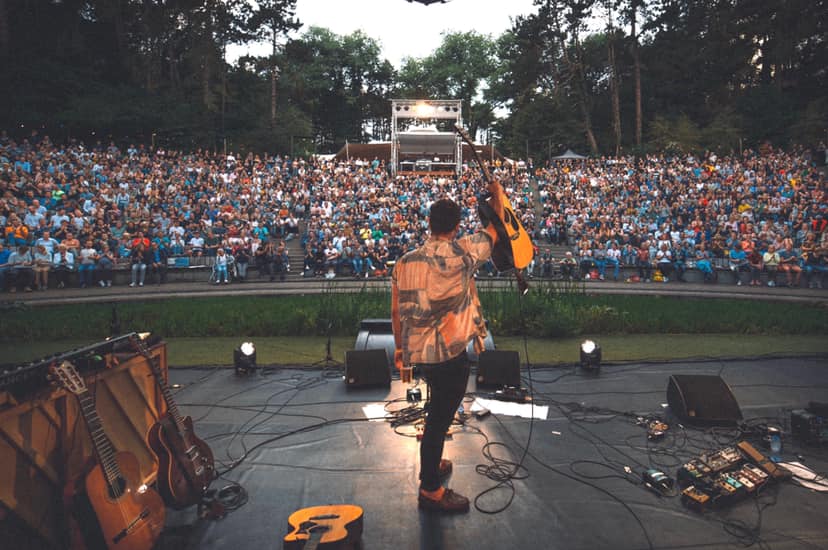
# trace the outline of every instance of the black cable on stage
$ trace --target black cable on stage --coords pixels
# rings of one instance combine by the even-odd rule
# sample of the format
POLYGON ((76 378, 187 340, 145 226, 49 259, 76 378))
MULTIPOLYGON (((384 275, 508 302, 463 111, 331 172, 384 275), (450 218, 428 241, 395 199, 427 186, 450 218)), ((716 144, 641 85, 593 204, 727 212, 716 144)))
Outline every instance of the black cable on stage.
POLYGON ((487 477, 497 484, 477 494, 474 498, 475 509, 482 513, 491 514, 497 514, 507 509, 513 501, 515 494, 514 480, 521 480, 529 477, 528 469, 523 465, 531 444, 534 428, 534 413, 535 403, 530 360, 528 346, 528 338, 526 326, 526 317, 522 293, 518 290, 518 298, 524 349, 526 360, 529 385, 530 405, 530 416, 529 431, 526 442, 519 460, 515 462, 508 461, 495 456, 491 450, 502 447, 508 450, 508 446, 499 442, 492 442, 487 439, 481 451, 484 456, 491 464, 487 465, 483 464, 476 466, 476 472, 487 477), (508 489, 510 493, 507 502, 499 508, 488 509, 481 506, 480 501, 484 496, 500 489, 508 489))

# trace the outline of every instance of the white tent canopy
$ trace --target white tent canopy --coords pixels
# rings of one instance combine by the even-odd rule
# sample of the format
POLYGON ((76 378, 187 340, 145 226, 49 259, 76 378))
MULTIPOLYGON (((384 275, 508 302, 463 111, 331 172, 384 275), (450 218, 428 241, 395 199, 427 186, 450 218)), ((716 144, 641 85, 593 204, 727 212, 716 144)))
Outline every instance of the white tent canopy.
POLYGON ((558 156, 552 157, 552 160, 579 160, 586 159, 589 157, 574 153, 571 149, 567 149, 566 152, 558 156))

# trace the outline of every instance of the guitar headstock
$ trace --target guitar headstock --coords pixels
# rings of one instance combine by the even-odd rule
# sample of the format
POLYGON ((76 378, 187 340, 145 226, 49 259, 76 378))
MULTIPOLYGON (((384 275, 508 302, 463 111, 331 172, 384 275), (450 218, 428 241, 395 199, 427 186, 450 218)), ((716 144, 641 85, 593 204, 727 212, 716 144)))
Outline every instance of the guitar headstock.
POLYGON ((492 178, 487 165, 483 163, 476 150, 475 145, 472 139, 465 129, 458 124, 455 124, 454 127, 459 136, 466 142, 470 149, 475 160, 480 168, 486 182, 491 182, 492 178))
POLYGON ((53 365, 49 367, 52 380, 65 389, 75 394, 80 394, 86 391, 87 389, 84 379, 80 375, 74 365, 68 361, 64 360, 60 365, 53 365))

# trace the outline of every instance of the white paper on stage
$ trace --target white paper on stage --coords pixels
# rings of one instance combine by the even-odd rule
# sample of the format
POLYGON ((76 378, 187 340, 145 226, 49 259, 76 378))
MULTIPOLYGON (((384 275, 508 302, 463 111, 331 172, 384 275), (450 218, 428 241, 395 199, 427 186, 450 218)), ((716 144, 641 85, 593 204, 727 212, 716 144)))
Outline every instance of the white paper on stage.
POLYGON ((366 417, 369 421, 374 421, 381 422, 385 421, 386 412, 385 409, 385 404, 381 403, 374 403, 362 407, 363 412, 366 417))
POLYGON ((805 466, 798 462, 788 462, 779 464, 792 472, 794 476, 793 481, 807 488, 821 492, 828 492, 828 480, 805 466))
POLYGON ((531 403, 519 403, 488 399, 477 397, 471 407, 471 412, 487 409, 492 413, 508 416, 515 416, 525 418, 529 418, 533 416, 537 419, 546 420, 548 416, 549 406, 534 405, 531 403))

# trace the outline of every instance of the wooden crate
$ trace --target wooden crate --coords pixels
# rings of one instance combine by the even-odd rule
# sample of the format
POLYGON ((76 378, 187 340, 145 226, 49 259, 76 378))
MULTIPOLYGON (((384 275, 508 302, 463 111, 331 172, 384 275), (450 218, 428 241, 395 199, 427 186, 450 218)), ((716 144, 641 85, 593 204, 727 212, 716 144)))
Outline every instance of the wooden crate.
MULTIPOLYGON (((61 548, 66 546, 66 524, 64 520, 64 493, 84 478, 92 464, 92 444, 75 395, 62 389, 46 387, 18 404, 10 395, 0 392, 0 538, 6 533, 18 531, 21 523, 31 531, 28 535, 38 542, 29 546, 61 548)), ((116 449, 134 453, 139 463, 144 484, 155 483, 158 467, 157 459, 145 440, 147 431, 166 410, 166 404, 146 360, 140 355, 104 355, 107 368, 85 376, 87 386, 95 399, 96 407, 106 432, 116 449)), ((149 351, 157 360, 165 377, 167 370, 166 344, 160 343, 149 351)))

